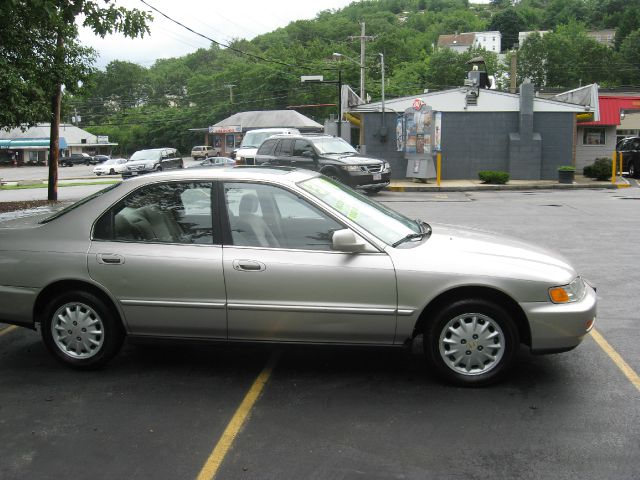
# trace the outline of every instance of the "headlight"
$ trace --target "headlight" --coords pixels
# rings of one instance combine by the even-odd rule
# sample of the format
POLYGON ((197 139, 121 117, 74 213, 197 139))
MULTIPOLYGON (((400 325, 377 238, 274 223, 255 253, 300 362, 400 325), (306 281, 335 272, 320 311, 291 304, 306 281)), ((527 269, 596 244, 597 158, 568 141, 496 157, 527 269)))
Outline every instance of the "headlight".
POLYGON ((153 162, 149 163, 148 162, 145 166, 146 169, 154 169, 155 166, 153 162))
POLYGON ((341 168, 346 171, 352 171, 350 172, 356 171, 360 171, 360 166, 354 165, 345 165, 341 166, 341 168))
POLYGON ((585 284, 581 277, 577 277, 574 281, 567 285, 555 287, 549 289, 549 295, 552 302, 557 304, 575 302, 581 300, 585 293, 585 284))
POLYGON ((390 170, 390 164, 388 162, 384 162, 383 169, 384 170, 390 170))

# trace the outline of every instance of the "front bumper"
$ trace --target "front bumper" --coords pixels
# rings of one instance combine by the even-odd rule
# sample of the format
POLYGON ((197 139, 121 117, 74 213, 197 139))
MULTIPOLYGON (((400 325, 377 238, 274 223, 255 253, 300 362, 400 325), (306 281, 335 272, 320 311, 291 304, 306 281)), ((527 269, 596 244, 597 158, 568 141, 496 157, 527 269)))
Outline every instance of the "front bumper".
POLYGON ((537 354, 561 352, 573 349, 581 343, 584 338, 594 326, 597 312, 597 303, 596 292, 591 286, 587 285, 585 295, 582 300, 573 303, 557 304, 549 302, 536 302, 520 304, 529 321, 531 336, 531 352, 537 354))
POLYGON ((145 174, 154 172, 156 170, 150 169, 144 169, 140 170, 131 170, 123 171, 122 173, 122 177, 126 178, 128 177, 137 176, 145 174))
POLYGON ((352 187, 356 187, 366 189, 381 189, 390 184, 390 171, 378 173, 363 172, 359 171, 351 172, 344 172, 345 183, 352 187))

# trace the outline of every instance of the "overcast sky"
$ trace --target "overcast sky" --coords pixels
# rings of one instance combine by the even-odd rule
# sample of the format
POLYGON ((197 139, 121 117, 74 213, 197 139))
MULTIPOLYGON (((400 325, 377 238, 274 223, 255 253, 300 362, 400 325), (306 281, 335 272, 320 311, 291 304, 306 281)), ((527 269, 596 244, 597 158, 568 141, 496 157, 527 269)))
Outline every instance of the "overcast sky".
MULTIPOLYGON (((251 39, 256 36, 285 26, 293 21, 301 19, 312 19, 321 11, 329 9, 342 9, 354 0, 225 0, 145 0, 151 5, 164 13, 194 30, 225 44, 235 38, 251 39)), ((156 12, 152 12, 154 17, 151 27, 151 34, 143 39, 126 39, 119 35, 113 35, 100 39, 89 30, 81 28, 80 39, 83 44, 94 48, 100 54, 96 65, 102 69, 113 60, 131 61, 146 67, 151 66, 157 59, 183 56, 200 48, 208 48, 211 42, 188 31, 165 18, 156 12)), ((118 4, 128 8, 150 9, 138 0, 117 0, 118 4)))

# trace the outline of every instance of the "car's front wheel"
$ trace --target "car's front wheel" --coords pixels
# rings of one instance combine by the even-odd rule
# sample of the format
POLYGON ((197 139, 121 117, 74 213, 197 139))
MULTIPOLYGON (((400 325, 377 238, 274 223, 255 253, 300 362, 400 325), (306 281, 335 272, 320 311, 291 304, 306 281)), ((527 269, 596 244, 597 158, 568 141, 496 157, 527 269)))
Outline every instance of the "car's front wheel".
POLYGON ((427 360, 441 378, 451 383, 462 386, 482 386, 496 382, 504 376, 513 362, 519 345, 518 332, 508 311, 496 303, 482 299, 463 299, 452 303, 437 311, 433 319, 427 326, 424 333, 424 347, 427 360))
POLYGON ((633 161, 629 163, 628 171, 629 169, 629 177, 634 178, 636 178, 638 174, 638 170, 635 161, 634 163, 633 161))
POLYGON ((91 293, 78 290, 62 294, 50 301, 45 311, 45 315, 42 320, 41 331, 44 343, 52 354, 61 361, 69 366, 80 369, 94 369, 103 366, 120 350, 124 336, 124 330, 118 317, 104 301, 91 293))

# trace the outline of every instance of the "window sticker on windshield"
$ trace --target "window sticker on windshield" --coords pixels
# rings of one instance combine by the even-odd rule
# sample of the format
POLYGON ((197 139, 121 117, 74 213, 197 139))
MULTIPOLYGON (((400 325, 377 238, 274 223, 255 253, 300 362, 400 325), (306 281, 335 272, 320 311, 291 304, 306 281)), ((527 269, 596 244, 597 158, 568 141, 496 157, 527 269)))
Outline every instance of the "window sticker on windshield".
POLYGON ((359 212, 357 208, 352 207, 347 215, 349 219, 355 221, 357 220, 359 216, 359 212))

